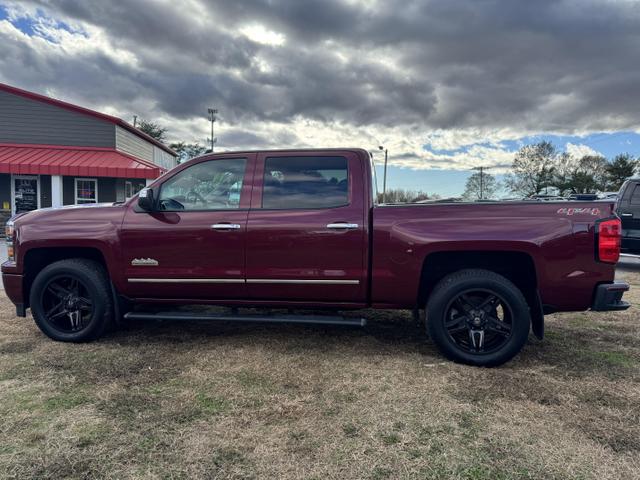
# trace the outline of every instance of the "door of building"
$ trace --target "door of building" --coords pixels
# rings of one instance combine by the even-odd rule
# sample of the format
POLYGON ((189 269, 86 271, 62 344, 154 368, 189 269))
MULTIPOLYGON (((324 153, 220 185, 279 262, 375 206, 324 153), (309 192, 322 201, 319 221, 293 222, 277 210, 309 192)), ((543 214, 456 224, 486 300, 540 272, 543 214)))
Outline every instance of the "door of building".
POLYGON ((13 205, 12 214, 31 211, 40 207, 39 188, 39 176, 32 176, 14 175, 12 181, 12 193, 13 205))

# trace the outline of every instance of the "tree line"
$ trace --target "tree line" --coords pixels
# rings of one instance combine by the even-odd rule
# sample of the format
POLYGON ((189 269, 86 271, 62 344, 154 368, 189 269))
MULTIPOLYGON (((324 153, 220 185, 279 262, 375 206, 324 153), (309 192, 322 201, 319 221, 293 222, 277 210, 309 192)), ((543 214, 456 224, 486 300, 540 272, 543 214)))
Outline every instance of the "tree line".
MULTIPOLYGON (((538 143, 521 147, 516 153, 511 168, 511 172, 504 176, 504 188, 514 195, 526 198, 538 194, 551 193, 562 195, 611 191, 618 191, 624 181, 635 174, 639 166, 639 160, 627 153, 622 153, 609 160, 603 156, 587 155, 577 158, 566 152, 559 151, 551 142, 544 141, 538 143)), ((477 172, 470 176, 466 184, 463 196, 467 199, 493 198, 497 191, 502 187, 493 175, 477 172), (483 185, 481 195, 480 182, 481 176, 483 185)))
MULTIPOLYGON (((195 157, 207 152, 207 147, 197 142, 191 143, 182 141, 171 143, 168 146, 178 154, 177 161, 181 163, 195 157)), ((159 124, 141 119, 136 123, 136 127, 144 133, 161 142, 165 143, 168 129, 159 125, 159 124)))

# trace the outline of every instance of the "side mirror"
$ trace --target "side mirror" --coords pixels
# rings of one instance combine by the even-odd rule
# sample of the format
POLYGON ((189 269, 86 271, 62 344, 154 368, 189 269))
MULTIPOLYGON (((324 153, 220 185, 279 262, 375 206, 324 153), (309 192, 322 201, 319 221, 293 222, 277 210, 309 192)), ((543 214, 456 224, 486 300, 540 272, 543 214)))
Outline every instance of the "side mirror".
POLYGON ((138 201, 138 206, 143 210, 149 212, 153 211, 154 207, 154 198, 153 189, 149 188, 144 188, 139 192, 138 201))

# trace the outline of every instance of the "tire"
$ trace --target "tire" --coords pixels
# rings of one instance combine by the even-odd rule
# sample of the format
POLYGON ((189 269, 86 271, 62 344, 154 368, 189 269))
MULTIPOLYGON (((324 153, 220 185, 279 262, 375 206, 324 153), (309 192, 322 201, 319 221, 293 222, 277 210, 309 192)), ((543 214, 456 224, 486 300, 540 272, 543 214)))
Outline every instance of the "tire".
POLYGON ((456 272, 445 277, 436 285, 428 300, 426 308, 428 333, 442 353, 453 361, 470 365, 490 367, 503 364, 519 353, 527 340, 531 322, 529 307, 522 293, 511 281, 500 275, 487 270, 470 269, 456 272))
POLYGON ((97 339, 113 325, 113 306, 110 285, 107 274, 102 266, 94 261, 83 259, 68 259, 52 263, 39 272, 32 285, 30 295, 30 306, 35 322, 42 332, 53 340, 67 342, 85 342, 97 339))

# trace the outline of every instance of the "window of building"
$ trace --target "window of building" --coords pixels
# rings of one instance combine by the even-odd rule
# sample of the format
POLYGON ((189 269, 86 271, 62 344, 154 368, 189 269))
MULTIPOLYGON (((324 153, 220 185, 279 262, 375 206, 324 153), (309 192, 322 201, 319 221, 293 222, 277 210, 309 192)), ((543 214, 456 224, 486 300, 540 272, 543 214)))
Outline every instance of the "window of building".
POLYGON ((239 208, 241 194, 246 164, 246 158, 222 159, 198 163, 182 171, 163 183, 159 198, 159 208, 166 211, 187 210, 208 210, 235 209, 239 208))
POLYGON ((98 199, 97 179, 83 178, 75 178, 75 204, 97 203, 98 199))
POLYGON ((124 185, 125 189, 125 198, 128 199, 132 197, 145 187, 145 183, 141 182, 130 181, 126 180, 124 185))
POLYGON ((263 188, 262 207, 268 209, 280 209, 329 208, 348 205, 348 165, 346 157, 271 157, 266 159, 263 188))
POLYGON ((128 181, 125 181, 125 198, 130 198, 134 195, 133 192, 133 186, 132 182, 128 181))

